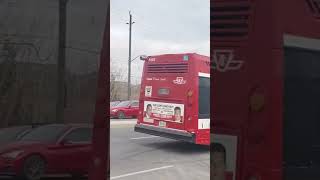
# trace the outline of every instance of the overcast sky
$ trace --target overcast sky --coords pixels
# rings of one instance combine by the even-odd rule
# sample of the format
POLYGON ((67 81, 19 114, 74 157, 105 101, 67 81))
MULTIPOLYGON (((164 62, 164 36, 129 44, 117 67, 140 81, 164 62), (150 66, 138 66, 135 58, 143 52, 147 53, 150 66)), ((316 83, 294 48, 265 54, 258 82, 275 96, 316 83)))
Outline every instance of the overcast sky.
MULTIPOLYGON (((209 56, 210 52, 210 44, 209 40, 210 32, 210 17, 209 0, 111 0, 111 70, 114 71, 117 69, 123 72, 123 79, 127 80, 128 41, 129 33, 129 25, 125 24, 129 21, 129 9, 133 17, 134 23, 132 29, 132 59, 139 55, 153 55, 169 53, 180 53, 193 52, 209 56)), ((133 83, 140 83, 143 62, 138 59, 132 63, 132 75, 133 83)))

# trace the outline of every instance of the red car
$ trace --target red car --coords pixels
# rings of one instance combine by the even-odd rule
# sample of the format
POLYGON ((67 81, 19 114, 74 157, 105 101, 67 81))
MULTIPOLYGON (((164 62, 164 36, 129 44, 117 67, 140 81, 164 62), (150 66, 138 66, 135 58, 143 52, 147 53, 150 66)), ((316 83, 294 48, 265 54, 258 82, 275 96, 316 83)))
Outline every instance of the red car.
POLYGON ((89 164, 91 157, 92 146, 91 142, 92 134, 92 127, 89 125, 63 125, 55 124, 53 125, 45 125, 34 129, 22 137, 21 140, 7 145, 0 148, 0 175, 5 176, 21 177, 28 180, 39 180, 43 175, 65 174, 69 174, 76 177, 80 177, 87 174, 89 169, 89 164))
POLYGON ((129 117, 137 117, 139 112, 139 105, 138 101, 123 101, 114 107, 111 107, 110 110, 110 114, 111 118, 117 117, 115 118, 123 119, 129 117))
POLYGON ((0 129, 0 147, 4 146, 13 142, 17 141, 25 135, 32 130, 32 126, 15 126, 17 127, 12 127, 8 128, 0 129))

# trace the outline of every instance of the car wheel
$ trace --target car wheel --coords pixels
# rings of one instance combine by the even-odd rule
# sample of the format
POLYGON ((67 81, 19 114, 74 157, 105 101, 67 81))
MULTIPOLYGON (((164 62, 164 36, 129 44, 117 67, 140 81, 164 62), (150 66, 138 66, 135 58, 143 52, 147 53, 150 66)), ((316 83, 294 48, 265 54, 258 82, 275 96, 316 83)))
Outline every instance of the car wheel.
POLYGON ((42 176, 43 176, 45 172, 45 168, 46 164, 44 159, 41 157, 37 155, 33 155, 25 159, 23 166, 22 178, 28 180, 40 180, 42 176))
POLYGON ((125 116, 124 112, 120 111, 119 113, 118 111, 118 118, 120 119, 124 119, 125 117, 125 116))

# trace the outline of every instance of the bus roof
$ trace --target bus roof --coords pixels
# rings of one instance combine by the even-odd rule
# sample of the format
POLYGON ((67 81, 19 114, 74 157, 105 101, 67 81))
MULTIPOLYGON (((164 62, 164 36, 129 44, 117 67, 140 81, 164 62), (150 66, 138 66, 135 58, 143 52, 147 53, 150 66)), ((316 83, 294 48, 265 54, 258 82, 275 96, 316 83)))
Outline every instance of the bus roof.
POLYGON ((187 62, 192 59, 193 62, 194 60, 201 61, 208 61, 210 60, 208 56, 202 55, 195 53, 178 53, 176 54, 166 54, 147 56, 147 57, 142 60, 144 60, 149 63, 155 63, 159 62, 163 63, 182 62, 187 62))
POLYGON ((209 58, 209 56, 201 55, 197 53, 174 53, 176 54, 171 53, 169 54, 161 54, 149 56, 149 57, 153 57, 168 56, 179 56, 188 55, 191 56, 189 55, 193 56, 191 55, 195 56, 204 57, 205 58, 209 58))

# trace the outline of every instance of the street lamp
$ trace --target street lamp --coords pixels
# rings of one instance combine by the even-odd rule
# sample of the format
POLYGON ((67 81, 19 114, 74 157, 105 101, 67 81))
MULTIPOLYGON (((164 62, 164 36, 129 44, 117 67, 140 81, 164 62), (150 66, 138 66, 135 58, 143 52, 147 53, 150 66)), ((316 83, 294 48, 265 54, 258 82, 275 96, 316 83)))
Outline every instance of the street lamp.
POLYGON ((137 56, 130 61, 132 62, 138 58, 139 57, 143 56, 144 55, 139 55, 137 56))
POLYGON ((137 55, 139 56, 134 57, 136 58, 130 59, 129 63, 128 78, 128 101, 130 99, 131 93, 131 79, 130 81, 131 75, 131 62, 132 62, 137 59, 137 58, 143 56, 141 55, 137 55))

